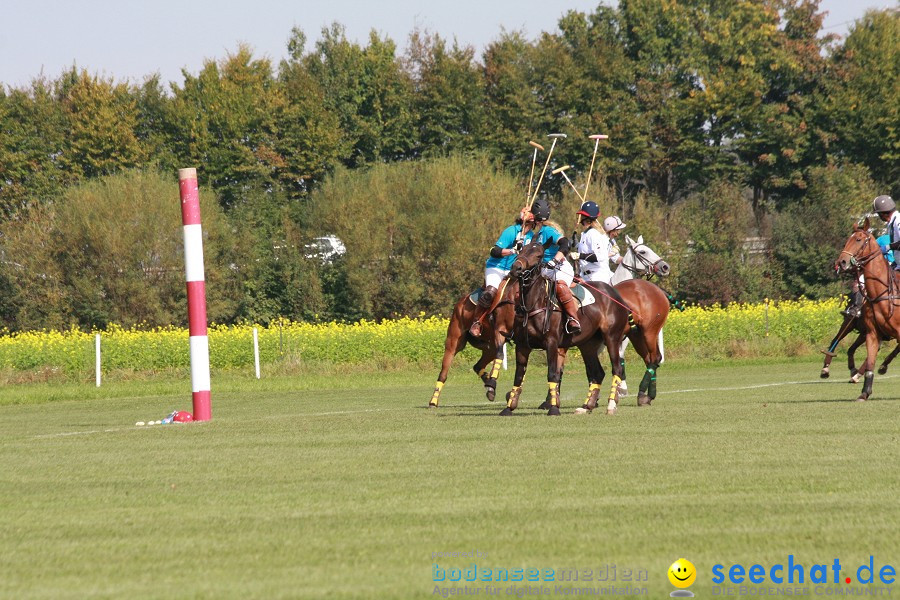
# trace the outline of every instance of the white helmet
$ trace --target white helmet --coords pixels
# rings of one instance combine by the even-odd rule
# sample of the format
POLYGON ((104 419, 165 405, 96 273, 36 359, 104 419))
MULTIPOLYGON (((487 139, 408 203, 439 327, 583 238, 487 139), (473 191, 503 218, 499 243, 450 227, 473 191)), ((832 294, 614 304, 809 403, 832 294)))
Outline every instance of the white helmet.
POLYGON ((605 231, 608 232, 624 229, 626 226, 618 216, 610 216, 604 219, 603 226, 605 231))

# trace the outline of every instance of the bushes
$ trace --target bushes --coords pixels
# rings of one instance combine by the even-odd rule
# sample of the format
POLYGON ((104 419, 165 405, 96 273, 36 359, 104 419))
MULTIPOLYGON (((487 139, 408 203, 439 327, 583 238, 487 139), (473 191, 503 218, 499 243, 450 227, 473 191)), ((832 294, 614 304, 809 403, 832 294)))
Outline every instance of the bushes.
MULTIPOLYGON (((805 300, 791 302, 703 307, 693 306, 684 311, 671 313, 665 328, 665 345, 668 358, 698 359, 722 358, 739 354, 733 349, 742 349, 743 355, 783 355, 785 348, 802 349, 821 345, 831 338, 839 321, 840 298, 816 302, 805 300)), ((436 366, 441 358, 448 322, 445 318, 420 316, 379 322, 363 321, 351 324, 333 322, 316 324, 284 321, 259 328, 261 363, 272 364, 285 358, 316 364, 321 362, 353 365, 390 364, 425 364, 436 366)), ((22 370, 57 367, 74 376, 88 376, 93 370, 93 335, 76 329, 0 335, 0 368, 22 370)), ((112 326, 102 333, 103 369, 155 370, 189 365, 188 330, 171 327, 144 330, 112 326)), ((253 364, 252 325, 212 326, 209 332, 211 366, 215 368, 247 367, 253 364)), ((466 351, 473 362, 477 351, 470 347, 466 351)))

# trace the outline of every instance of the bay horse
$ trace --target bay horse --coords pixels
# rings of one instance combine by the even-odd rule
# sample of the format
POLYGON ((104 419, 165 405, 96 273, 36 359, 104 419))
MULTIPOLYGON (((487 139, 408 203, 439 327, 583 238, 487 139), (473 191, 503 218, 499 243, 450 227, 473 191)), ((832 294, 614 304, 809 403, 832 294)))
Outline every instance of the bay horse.
MULTIPOLYGON (((889 337, 900 341, 900 284, 895 273, 883 256, 876 240, 868 231, 870 223, 867 216, 862 226, 855 224, 853 232, 848 239, 836 262, 836 268, 840 271, 865 276, 864 284, 860 289, 864 298, 862 315, 866 329, 866 366, 870 369, 875 365, 881 337, 889 337)), ((864 386, 857 401, 864 401, 871 397, 875 372, 867 369, 864 374, 864 386)))
POLYGON ((486 399, 493 401, 495 397, 497 379, 502 362, 502 345, 498 347, 495 343, 495 319, 488 315, 483 319, 482 334, 479 338, 474 336, 468 331, 474 320, 477 306, 470 298, 470 294, 466 294, 456 304, 450 318, 445 343, 441 369, 428 408, 437 408, 443 386, 447 379, 454 357, 469 344, 483 352, 473 366, 473 370, 484 382, 486 399))
POLYGON ((517 407, 530 354, 534 348, 544 349, 548 357, 548 387, 550 398, 549 415, 559 415, 559 389, 561 357, 559 350, 575 346, 581 351, 589 381, 587 406, 592 410, 596 405, 605 373, 598 357, 599 348, 605 344, 611 360, 613 378, 608 405, 608 413, 614 414, 618 400, 618 385, 621 379, 622 367, 619 357, 619 345, 631 326, 629 321, 630 311, 620 295, 610 285, 598 283, 602 293, 597 295, 595 301, 579 309, 581 331, 576 334, 567 332, 562 312, 551 305, 548 282, 541 276, 543 253, 552 243, 549 239, 545 245, 535 241, 524 247, 515 260, 509 274, 510 281, 503 293, 504 300, 517 298, 513 303, 502 303, 495 311, 496 318, 506 324, 513 315, 515 324, 511 331, 495 331, 495 346, 502 343, 501 335, 511 337, 516 342, 516 371, 512 389, 507 395, 507 406, 501 411, 500 416, 510 416, 517 407))

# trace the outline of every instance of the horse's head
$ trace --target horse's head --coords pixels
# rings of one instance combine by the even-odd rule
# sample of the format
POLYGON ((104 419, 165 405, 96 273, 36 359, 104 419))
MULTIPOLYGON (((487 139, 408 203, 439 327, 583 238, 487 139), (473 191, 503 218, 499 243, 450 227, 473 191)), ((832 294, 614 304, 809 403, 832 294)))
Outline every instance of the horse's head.
POLYGON ((519 253, 510 270, 509 276, 514 279, 527 272, 539 267, 546 249, 554 243, 548 239, 543 245, 535 238, 531 243, 523 247, 519 253))
POLYGON ((855 224, 853 232, 848 239, 835 264, 836 270, 843 272, 856 271, 881 253, 875 238, 869 232, 869 218, 867 217, 862 225, 855 224))
POLYGON ((661 259, 658 254, 643 242, 643 236, 639 236, 638 240, 633 240, 630 236, 626 235, 627 250, 623 260, 624 265, 635 274, 641 274, 648 273, 664 277, 668 276, 670 272, 670 268, 669 264, 661 259))

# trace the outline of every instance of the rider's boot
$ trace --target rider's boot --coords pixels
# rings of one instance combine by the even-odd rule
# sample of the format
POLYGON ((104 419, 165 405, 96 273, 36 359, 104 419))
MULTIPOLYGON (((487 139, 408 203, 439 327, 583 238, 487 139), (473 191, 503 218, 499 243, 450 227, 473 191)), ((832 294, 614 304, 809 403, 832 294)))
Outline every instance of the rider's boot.
POLYGON ((858 291, 853 291, 850 296, 850 299, 846 308, 840 313, 853 318, 859 318, 861 315, 861 310, 863 302, 863 297, 862 293, 858 291))
POLYGON ((577 317, 577 303, 575 302, 569 287, 564 281, 556 281, 556 292, 559 303, 568 318, 567 327, 567 331, 575 334, 580 333, 581 327, 577 317))
POLYGON ((475 319, 469 329, 469 332, 475 337, 480 337, 482 332, 482 322, 493 302, 497 289, 492 286, 487 286, 479 299, 475 315, 475 319))

